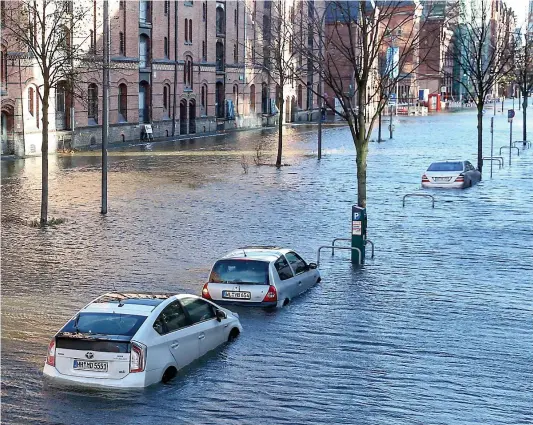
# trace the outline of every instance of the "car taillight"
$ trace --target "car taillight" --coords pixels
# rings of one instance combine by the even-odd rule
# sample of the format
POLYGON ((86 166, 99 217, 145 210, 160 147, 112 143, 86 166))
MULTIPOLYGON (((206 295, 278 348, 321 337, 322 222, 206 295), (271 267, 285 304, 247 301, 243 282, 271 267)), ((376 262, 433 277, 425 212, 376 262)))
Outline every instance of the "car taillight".
POLYGON ((457 182, 464 182, 464 176, 465 175, 461 174, 454 180, 457 182))
POLYGON ((202 290, 202 298, 211 300, 211 297, 208 288, 208 283, 205 283, 202 290))
POLYGON ((268 291, 263 300, 263 302, 272 302, 277 301, 277 291, 275 287, 276 286, 270 285, 268 291))
POLYGON ((422 182, 430 182, 429 178, 424 174, 422 177, 422 182))
POLYGON ((46 363, 51 366, 55 366, 55 361, 56 343, 55 338, 50 341, 48 348, 46 363))
POLYGON ((142 372, 145 368, 146 352, 146 348, 144 345, 137 343, 133 342, 131 343, 130 362, 130 373, 142 372))

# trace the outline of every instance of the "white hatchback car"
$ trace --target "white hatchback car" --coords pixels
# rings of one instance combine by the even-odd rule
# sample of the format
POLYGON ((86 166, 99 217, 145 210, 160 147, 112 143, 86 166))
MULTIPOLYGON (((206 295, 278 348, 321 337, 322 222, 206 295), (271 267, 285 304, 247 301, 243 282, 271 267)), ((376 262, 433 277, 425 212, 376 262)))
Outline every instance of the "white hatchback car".
POLYGON ((117 387, 125 388, 144 387, 161 381, 165 382, 173 378, 178 370, 227 341, 238 336, 242 328, 237 314, 194 295, 184 294, 179 295, 136 293, 108 293, 94 300, 72 317, 50 342, 43 372, 46 378, 55 381, 90 386, 117 387))
POLYGON ((481 173, 468 161, 461 161, 449 161, 435 162, 430 165, 422 177, 422 188, 462 188, 469 187, 481 181, 481 173))
POLYGON ((263 246, 246 247, 232 251, 214 264, 207 283, 203 284, 202 297, 220 303, 229 303, 249 306, 280 307, 287 304, 295 297, 306 291, 321 280, 320 274, 315 263, 307 263, 293 250, 284 248, 263 246))

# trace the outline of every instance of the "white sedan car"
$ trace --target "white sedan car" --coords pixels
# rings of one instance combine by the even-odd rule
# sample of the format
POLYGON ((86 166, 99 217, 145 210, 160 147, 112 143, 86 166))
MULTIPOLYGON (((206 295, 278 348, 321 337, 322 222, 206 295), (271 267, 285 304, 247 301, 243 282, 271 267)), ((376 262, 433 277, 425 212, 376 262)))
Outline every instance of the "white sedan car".
POLYGON ((181 368, 227 341, 236 338, 242 330, 237 314, 194 295, 184 294, 179 295, 136 293, 108 293, 94 300, 77 313, 54 337, 50 342, 43 372, 46 378, 53 381, 90 386, 117 387, 123 388, 144 387, 161 381, 165 382, 173 378, 181 368))
POLYGON ((275 247, 256 246, 238 249, 231 252, 216 262, 213 266, 207 283, 203 286, 202 293, 203 298, 221 303, 229 303, 249 306, 278 307, 286 305, 295 297, 306 291, 321 280, 320 274, 315 263, 306 263, 297 253, 290 249, 275 247))
POLYGON ((481 181, 481 173, 468 161, 459 161, 449 161, 435 162, 430 165, 422 177, 422 187, 427 188, 462 188, 469 187, 481 181))

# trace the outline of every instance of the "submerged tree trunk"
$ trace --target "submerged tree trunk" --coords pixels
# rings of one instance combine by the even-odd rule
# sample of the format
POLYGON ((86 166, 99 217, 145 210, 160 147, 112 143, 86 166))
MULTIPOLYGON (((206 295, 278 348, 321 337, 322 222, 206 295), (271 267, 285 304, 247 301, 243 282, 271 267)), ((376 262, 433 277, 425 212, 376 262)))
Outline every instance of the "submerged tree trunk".
POLYGON ((482 173, 483 161, 483 132, 482 134, 483 128, 483 112, 484 102, 478 102, 477 120, 478 122, 477 126, 478 140, 478 170, 482 173))
POLYGON ((280 168, 282 164, 282 156, 283 134, 283 121, 284 107, 283 90, 281 85, 279 93, 280 98, 278 99, 279 105, 278 128, 278 149, 276 163, 276 168, 280 168))
POLYGON ((525 141, 527 140, 527 124, 526 120, 527 116, 527 113, 526 108, 527 110, 528 102, 527 91, 522 91, 523 97, 523 112, 522 110, 523 116, 523 136, 522 140, 525 141))
POLYGON ((44 227, 47 223, 48 211, 48 128, 49 124, 48 120, 49 100, 49 87, 45 84, 43 93, 42 104, 42 145, 41 149, 42 155, 42 179, 41 208, 40 225, 44 227))

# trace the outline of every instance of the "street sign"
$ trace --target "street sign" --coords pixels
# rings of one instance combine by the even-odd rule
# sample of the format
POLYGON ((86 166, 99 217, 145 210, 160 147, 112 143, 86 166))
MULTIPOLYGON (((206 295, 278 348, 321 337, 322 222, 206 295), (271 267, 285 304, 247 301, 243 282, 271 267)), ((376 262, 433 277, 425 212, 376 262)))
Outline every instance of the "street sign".
POLYGON ((515 116, 515 111, 513 109, 509 109, 508 112, 508 121, 510 124, 515 116))

